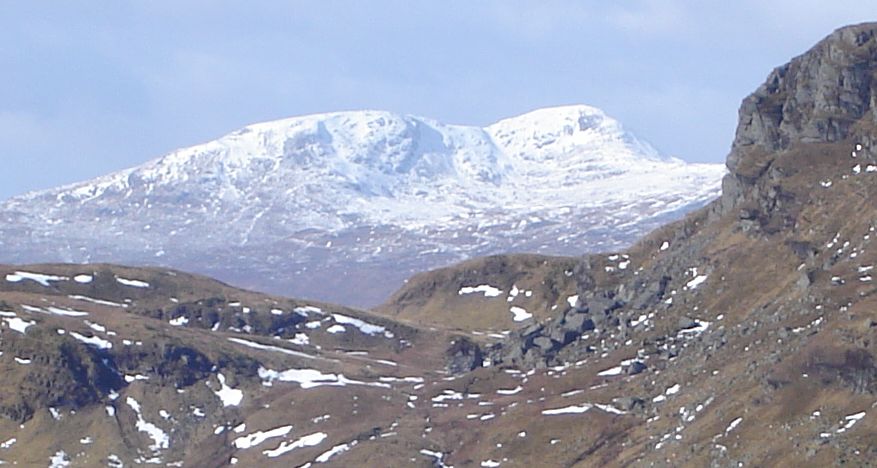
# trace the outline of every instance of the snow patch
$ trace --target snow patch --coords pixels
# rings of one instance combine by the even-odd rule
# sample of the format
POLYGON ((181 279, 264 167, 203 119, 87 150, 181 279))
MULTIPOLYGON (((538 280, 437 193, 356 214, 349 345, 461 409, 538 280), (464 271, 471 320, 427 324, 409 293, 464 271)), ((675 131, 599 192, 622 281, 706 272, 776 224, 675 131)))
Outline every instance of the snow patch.
POLYGON ((582 405, 573 405, 561 408, 547 410, 543 410, 542 413, 544 415, 552 415, 575 414, 581 414, 587 412, 594 406, 590 404, 584 404, 582 405))
POLYGON ((137 417, 136 427, 138 431, 146 433, 149 438, 152 439, 153 443, 150 447, 151 450, 156 451, 169 448, 170 442, 169 436, 160 428, 152 423, 146 422, 143 418, 140 405, 138 401, 131 397, 127 397, 126 402, 129 407, 136 413, 137 417))
POLYGON ((26 334, 26 329, 31 326, 36 325, 36 321, 26 321, 20 318, 16 317, 3 317, 2 319, 7 325, 11 330, 18 332, 22 334, 26 334))
POLYGON ((567 303, 568 303, 570 307, 575 307, 578 301, 579 297, 579 295, 572 295, 567 298, 567 303))
POLYGON ((70 457, 62 450, 58 450, 50 459, 50 463, 49 468, 65 468, 70 466, 70 457))
POLYGON ((623 371, 623 367, 621 366, 617 366, 598 372, 597 376, 613 376, 620 375, 623 371))
POLYGON ((283 442, 276 448, 272 450, 266 450, 262 453, 270 458, 279 457, 296 449, 306 447, 310 447, 318 445, 324 441, 328 437, 326 433, 319 432, 304 436, 292 442, 283 442))
POLYGON ((68 297, 72 299, 77 300, 93 303, 93 304, 109 306, 114 307, 125 308, 129 305, 98 299, 92 298, 87 296, 77 295, 69 295, 68 297))
POLYGON ((340 444, 333 447, 329 450, 323 453, 315 459, 315 463, 326 463, 332 458, 342 453, 347 451, 358 443, 355 439, 349 443, 340 444))
POLYGON ((357 327, 363 334, 372 335, 383 333, 386 331, 385 327, 370 324, 362 320, 340 314, 332 314, 332 316, 337 323, 357 327))
POLYGON ((486 297, 496 297, 502 294, 502 290, 492 286, 484 284, 472 287, 463 287, 458 291, 458 295, 461 295, 477 293, 482 293, 486 297))
POLYGON ((293 308, 293 312, 303 316, 307 318, 311 312, 318 315, 325 315, 321 308, 313 306, 300 306, 293 308))
POLYGON ((116 276, 116 281, 121 284, 126 286, 140 288, 149 288, 150 284, 144 281, 133 279, 128 279, 116 276))
POLYGON ((306 389, 324 386, 335 386, 360 385, 390 388, 389 384, 378 382, 368 382, 353 380, 348 378, 342 374, 326 374, 314 369, 289 369, 280 372, 260 367, 258 371, 258 375, 263 381, 263 385, 270 386, 274 381, 299 383, 302 388, 306 389))
POLYGON ((527 312, 524 308, 516 306, 511 306, 510 311, 513 315, 513 321, 518 322, 526 320, 532 318, 533 316, 532 314, 527 312))
POLYGON ((318 359, 317 357, 307 354, 283 348, 259 343, 239 338, 228 338, 229 341, 255 349, 267 351, 279 352, 285 354, 310 359, 318 359))
POLYGON ((76 332, 71 331, 70 335, 79 341, 91 346, 95 347, 99 349, 111 349, 113 345, 110 341, 101 338, 97 336, 87 337, 83 335, 76 332))
POLYGON ((183 326, 187 324, 188 324, 189 320, 186 316, 181 316, 176 318, 169 320, 169 324, 173 326, 183 326))
POLYGON ((26 280, 33 281, 47 287, 51 286, 50 282, 66 281, 70 278, 63 276, 48 275, 44 274, 20 271, 17 271, 12 274, 7 274, 5 278, 7 282, 17 283, 26 280))
POLYGON ((696 275, 694 278, 686 283, 686 289, 691 290, 695 289, 707 280, 708 275, 696 275))
POLYGON ((78 283, 81 284, 88 284, 92 282, 93 281, 93 277, 92 275, 84 274, 80 274, 75 276, 74 276, 73 280, 78 283))
POLYGON ((728 426, 725 430, 725 434, 727 434, 734 430, 742 421, 743 419, 742 417, 738 417, 730 422, 728 426))
POLYGON ((238 449, 248 449, 259 445, 272 438, 281 437, 285 436, 290 433, 293 427, 291 424, 266 431, 259 431, 243 436, 237 438, 231 443, 238 449))
POLYGON ((223 374, 219 373, 217 376, 221 386, 220 390, 214 392, 220 399, 224 407, 233 406, 238 406, 241 402, 243 398, 243 392, 238 389, 234 389, 226 385, 226 380, 223 374))

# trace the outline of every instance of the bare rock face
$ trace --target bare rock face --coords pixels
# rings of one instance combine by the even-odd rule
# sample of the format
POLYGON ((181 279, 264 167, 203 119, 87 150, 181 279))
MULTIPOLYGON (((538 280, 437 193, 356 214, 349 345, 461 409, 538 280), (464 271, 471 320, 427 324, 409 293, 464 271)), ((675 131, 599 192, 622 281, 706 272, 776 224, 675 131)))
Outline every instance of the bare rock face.
POLYGON ((735 208, 747 189, 751 188, 760 177, 770 170, 773 153, 789 149, 798 143, 828 143, 841 141, 859 135, 860 141, 871 140, 860 129, 877 123, 877 23, 867 23, 838 29, 805 53, 771 72, 764 84, 742 101, 736 135, 727 162, 729 173, 723 182, 722 212, 735 208))

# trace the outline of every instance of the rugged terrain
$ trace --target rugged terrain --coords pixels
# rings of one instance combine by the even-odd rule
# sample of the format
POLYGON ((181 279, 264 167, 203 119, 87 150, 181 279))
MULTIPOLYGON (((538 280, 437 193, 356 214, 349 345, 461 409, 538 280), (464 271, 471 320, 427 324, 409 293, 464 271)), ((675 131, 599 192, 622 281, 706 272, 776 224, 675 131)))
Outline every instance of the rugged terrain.
POLYGON ((135 269, 104 265, 15 265, 0 269, 0 366, 6 378, 0 402, 0 461, 39 466, 68 459, 72 466, 154 463, 191 466, 482 466, 870 466, 877 457, 877 368, 875 364, 877 229, 877 23, 840 28, 803 55, 771 72, 765 84, 744 100, 720 198, 682 220, 657 229, 628 249, 575 259, 529 255, 485 257, 416 276, 383 305, 370 312, 251 293, 204 278, 161 269, 135 269))
POLYGON ((348 112, 314 115, 252 125, 206 144, 181 149, 142 166, 70 186, 20 196, 0 203, 0 263, 104 262, 171 267, 205 274, 250 289, 359 306, 373 306, 384 300, 412 274, 477 256, 513 252, 572 255, 626 246, 645 233, 717 198, 724 169, 719 164, 688 164, 661 154, 623 129, 618 122, 588 105, 541 109, 482 128, 443 124, 429 119, 375 111, 348 112))

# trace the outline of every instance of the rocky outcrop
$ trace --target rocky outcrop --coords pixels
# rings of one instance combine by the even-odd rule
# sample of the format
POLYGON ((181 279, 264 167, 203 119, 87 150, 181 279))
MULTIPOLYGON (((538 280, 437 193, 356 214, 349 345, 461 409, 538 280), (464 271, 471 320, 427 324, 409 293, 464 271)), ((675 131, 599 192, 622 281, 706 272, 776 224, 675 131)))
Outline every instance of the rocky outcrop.
POLYGON ((31 418, 37 409, 50 407, 76 410, 103 400, 112 392, 123 387, 124 383, 113 362, 111 356, 101 350, 88 346, 83 346, 71 337, 37 329, 27 335, 8 334, 3 338, 0 356, 0 368, 8 384, 12 384, 14 391, 3 391, 0 395, 0 415, 18 422, 23 422, 31 418))
POLYGON ((452 341, 450 346, 445 353, 445 358, 447 370, 452 374, 461 374, 475 369, 481 366, 483 361, 483 354, 479 346, 470 339, 463 337, 457 337, 452 341))
MULTIPOLYGON (((837 30, 804 54, 771 72, 766 81, 753 93, 744 99, 739 111, 739 120, 735 138, 726 162, 730 173, 724 178, 721 208, 726 213, 738 205, 746 193, 754 187, 757 180, 769 173, 775 154, 801 143, 829 143, 845 140, 854 136, 867 147, 872 146, 869 137, 860 131, 862 126, 877 125, 877 23, 866 23, 837 30)), ((766 204, 782 195, 774 193, 765 195, 766 204)))

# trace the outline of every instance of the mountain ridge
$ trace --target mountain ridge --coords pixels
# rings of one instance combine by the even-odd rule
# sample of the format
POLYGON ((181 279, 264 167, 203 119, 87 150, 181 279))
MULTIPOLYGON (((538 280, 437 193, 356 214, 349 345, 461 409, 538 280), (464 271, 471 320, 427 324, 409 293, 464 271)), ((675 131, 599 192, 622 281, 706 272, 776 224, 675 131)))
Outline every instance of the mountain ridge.
POLYGON ((519 249, 558 256, 626 244, 652 227, 716 198, 723 169, 719 165, 691 164, 660 155, 598 109, 581 105, 538 110, 482 128, 442 124, 433 120, 378 111, 327 113, 253 124, 214 141, 178 150, 140 166, 89 181, 16 197, 1 203, 0 260, 13 263, 106 261, 167 266, 205 273, 247 287, 363 306, 380 303, 411 274, 467 258, 519 249), (338 270, 361 287, 343 292, 338 270), (234 263, 260 269, 239 272, 228 266, 234 263), (609 236, 609 229, 618 229, 622 234, 609 236))

